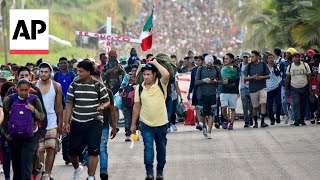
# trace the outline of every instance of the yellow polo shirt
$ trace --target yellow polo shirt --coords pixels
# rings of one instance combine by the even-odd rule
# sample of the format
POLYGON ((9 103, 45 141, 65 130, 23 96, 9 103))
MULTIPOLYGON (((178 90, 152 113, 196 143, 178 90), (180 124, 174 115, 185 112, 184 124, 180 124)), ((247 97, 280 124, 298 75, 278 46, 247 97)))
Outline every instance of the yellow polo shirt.
MULTIPOLYGON (((163 89, 165 93, 165 97, 164 95, 160 88, 158 84, 158 79, 156 79, 156 81, 148 90, 145 86, 144 81, 142 84, 143 89, 141 95, 141 101, 140 120, 147 125, 152 127, 156 127, 164 125, 168 123, 168 119, 166 105, 165 101, 166 97, 167 89, 167 84, 164 84, 161 82, 163 89)), ((135 89, 135 94, 134 101, 138 103, 139 101, 140 103, 139 88, 139 84, 135 89)))

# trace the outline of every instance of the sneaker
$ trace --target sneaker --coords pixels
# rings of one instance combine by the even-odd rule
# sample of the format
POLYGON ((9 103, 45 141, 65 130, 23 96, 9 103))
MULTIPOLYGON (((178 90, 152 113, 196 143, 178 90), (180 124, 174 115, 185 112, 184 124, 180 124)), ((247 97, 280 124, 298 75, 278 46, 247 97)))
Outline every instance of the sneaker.
POLYGON ((1 173, 5 172, 3 170, 3 165, 0 165, 0 173, 1 173))
POLYGON ((131 141, 130 136, 126 136, 125 141, 126 142, 127 142, 131 141))
POLYGON ((156 180, 163 180, 164 179, 163 174, 164 173, 158 173, 156 177, 156 180))
POLYGON ((196 130, 197 129, 201 131, 203 128, 204 127, 200 124, 197 124, 196 126, 196 130))
POLYGON ((244 128, 246 128, 250 127, 249 123, 245 123, 244 128))
POLYGON ((215 125, 214 125, 216 129, 220 129, 220 123, 215 123, 215 125))
POLYGON ((172 125, 172 131, 175 132, 177 131, 177 129, 176 125, 172 125))
POLYGON ((79 169, 75 169, 72 177, 72 180, 80 180, 80 177, 83 170, 83 166, 80 165, 78 168, 79 169))
POLYGON ((295 122, 293 121, 291 121, 290 125, 293 126, 295 125, 295 122))
POLYGON ((299 126, 299 123, 298 122, 294 122, 293 125, 295 126, 299 126))
POLYGON ((206 139, 208 133, 207 131, 207 128, 205 126, 203 129, 203 134, 206 139))
POLYGON ((258 124, 254 124, 253 128, 258 128, 258 124))
POLYGON ((316 119, 315 121, 315 119, 311 119, 310 122, 311 124, 315 124, 316 119))
POLYGON ((228 130, 233 130, 233 124, 231 122, 228 127, 228 130))
POLYGON ((212 139, 211 134, 212 133, 207 133, 207 137, 205 138, 209 139, 212 139))
POLYGON ((168 128, 167 129, 167 133, 170 133, 171 131, 170 127, 168 128))
POLYGON ((275 122, 273 121, 269 124, 271 125, 275 125, 275 122))
POLYGON ((229 128, 228 127, 228 122, 223 122, 222 124, 222 128, 225 129, 229 128))
POLYGON ((100 175, 101 180, 108 180, 108 174, 106 172, 102 172, 100 175))
POLYGON ((280 124, 281 121, 280 118, 278 119, 276 119, 276 123, 279 124, 280 124))
POLYGON ((306 123, 304 121, 299 124, 303 125, 306 125, 306 123))
POLYGON ((145 180, 154 180, 154 176, 150 174, 146 176, 148 177, 145 178, 145 180))
POLYGON ((250 118, 249 123, 250 126, 253 126, 253 122, 252 118, 250 118))
POLYGON ((65 161, 65 165, 69 165, 70 163, 70 161, 65 161))
POLYGON ((320 124, 320 120, 319 121, 318 119, 317 124, 320 124))
POLYGON ((261 128, 268 127, 269 125, 265 123, 262 123, 261 126, 261 128))
POLYGON ((41 179, 42 180, 50 180, 49 174, 44 174, 41 179))

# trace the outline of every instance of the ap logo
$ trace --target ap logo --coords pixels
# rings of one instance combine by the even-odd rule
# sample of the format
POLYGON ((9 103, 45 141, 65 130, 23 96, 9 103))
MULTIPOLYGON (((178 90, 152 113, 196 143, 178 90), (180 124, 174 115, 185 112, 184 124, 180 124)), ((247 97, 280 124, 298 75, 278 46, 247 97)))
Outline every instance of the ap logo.
POLYGON ((10 54, 48 54, 49 44, 49 38, 48 34, 49 30, 49 10, 21 10, 15 9, 10 11, 10 54))

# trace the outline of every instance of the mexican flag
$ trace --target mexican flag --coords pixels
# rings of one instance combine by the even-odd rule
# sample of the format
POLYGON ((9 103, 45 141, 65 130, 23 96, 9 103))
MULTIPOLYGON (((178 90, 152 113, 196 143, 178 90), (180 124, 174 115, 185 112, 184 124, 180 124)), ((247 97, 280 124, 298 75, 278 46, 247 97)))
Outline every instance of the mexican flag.
POLYGON ((152 47, 152 33, 153 29, 152 31, 153 25, 153 15, 154 9, 153 7, 151 15, 148 18, 146 22, 146 24, 145 24, 140 36, 140 40, 142 40, 141 47, 143 51, 146 51, 152 47))

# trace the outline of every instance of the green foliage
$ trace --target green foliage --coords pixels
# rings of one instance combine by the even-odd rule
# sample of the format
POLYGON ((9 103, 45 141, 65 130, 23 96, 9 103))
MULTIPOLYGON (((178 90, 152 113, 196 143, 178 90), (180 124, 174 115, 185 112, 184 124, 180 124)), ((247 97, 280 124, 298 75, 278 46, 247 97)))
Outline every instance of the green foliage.
MULTIPOLYGON (((133 20, 139 17, 142 6, 142 0, 66 0, 26 0, 25 9, 49 9, 49 33, 62 39, 71 42, 74 47, 76 35, 74 33, 76 30, 81 31, 85 31, 96 32, 99 27, 105 25, 107 16, 112 17, 112 26, 118 30, 121 30, 121 21, 124 16, 128 16, 128 24, 133 24, 133 20)), ((34 62, 41 57, 55 64, 58 59, 62 56, 65 56, 69 58, 73 55, 77 58, 82 58, 88 55, 91 57, 98 53, 94 50, 84 49, 72 47, 73 48, 50 44, 49 55, 10 55, 8 61, 9 62, 15 62, 20 64, 24 64, 30 61, 34 62)), ((0 63, 4 64, 4 55, 2 42, 0 42, 0 63)), ((21 8, 20 0, 16 0, 16 8, 21 8)), ((12 6, 12 1, 8 1, 7 5, 8 9, 12 6)))
POLYGON ((320 18, 319 14, 320 10, 320 0, 267 0, 263 1, 251 0, 243 0, 243 5, 239 8, 236 0, 231 0, 229 1, 221 1, 220 5, 226 10, 237 15, 237 19, 240 25, 247 27, 249 31, 244 41, 244 46, 250 48, 262 50, 266 48, 270 49, 275 47, 286 48, 291 46, 300 47, 304 49, 309 48, 315 45, 319 47, 320 41, 320 27, 319 29, 320 18))

